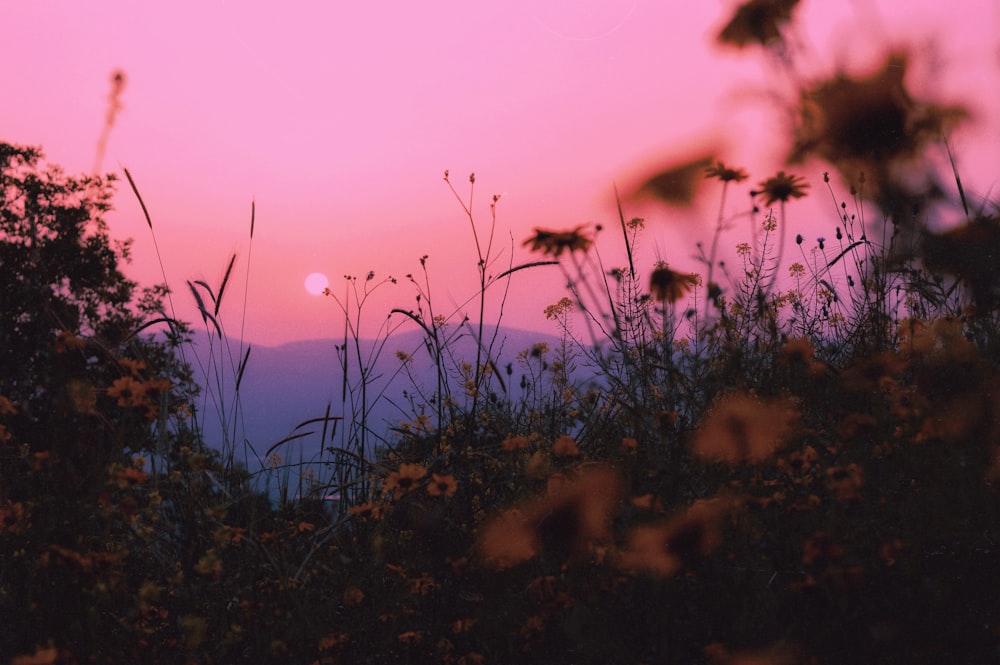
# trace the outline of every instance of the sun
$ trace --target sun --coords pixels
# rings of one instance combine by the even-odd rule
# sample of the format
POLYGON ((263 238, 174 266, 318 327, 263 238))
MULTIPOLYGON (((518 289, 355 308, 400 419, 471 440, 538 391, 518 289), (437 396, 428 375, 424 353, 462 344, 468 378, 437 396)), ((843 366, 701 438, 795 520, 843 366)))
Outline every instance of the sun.
POLYGON ((320 295, 329 285, 328 277, 321 273, 311 273, 305 280, 304 285, 307 292, 313 295, 320 295))

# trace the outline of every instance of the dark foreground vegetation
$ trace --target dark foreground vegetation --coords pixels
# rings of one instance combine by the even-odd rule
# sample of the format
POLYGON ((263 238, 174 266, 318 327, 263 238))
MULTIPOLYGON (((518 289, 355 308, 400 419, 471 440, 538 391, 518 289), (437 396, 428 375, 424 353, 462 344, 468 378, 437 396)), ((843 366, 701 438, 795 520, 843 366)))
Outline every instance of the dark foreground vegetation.
MULTIPOLYGON (((602 232, 621 233, 629 252, 621 267, 602 264, 593 229, 539 230, 525 243, 543 256, 493 276, 492 224, 480 229, 463 198, 480 255, 479 319, 457 323, 435 312, 427 280, 409 277, 421 297, 395 318, 424 329, 432 373, 413 377, 412 418, 383 438, 366 419, 376 392, 357 335, 364 295, 379 284, 374 278, 347 281, 355 300, 338 300, 349 323, 341 351, 350 398, 345 412, 318 414, 310 429, 322 437, 325 457, 300 465, 286 458, 295 441, 255 442, 251 432, 211 450, 201 436, 206 410, 238 411, 239 378, 254 359, 248 349, 228 346, 219 312, 234 263, 219 286, 189 284, 224 361, 202 369, 201 396, 165 286, 141 291, 119 271, 129 245, 112 241, 103 223, 114 179, 73 178, 42 164, 37 150, 0 143, 0 660, 17 665, 63 663, 713 663, 987 663, 1000 661, 1000 271, 1000 223, 995 202, 971 200, 948 161, 944 137, 965 112, 911 97, 904 82, 908 56, 899 51, 876 73, 797 85, 788 102, 793 125, 788 169, 746 188, 747 173, 709 156, 663 169, 645 190, 676 206, 688 202, 698 186, 717 188, 721 213, 700 274, 679 273, 661 262, 644 275, 630 255, 646 225, 623 214, 602 232), (494 362, 495 342, 482 320, 488 296, 524 271, 557 269, 568 283, 567 298, 545 311, 564 341, 527 348, 510 367, 494 362), (832 214, 820 232, 796 226, 794 207, 806 195, 829 197, 832 214), (736 247, 737 265, 718 260, 719 237, 736 222, 747 234, 736 247), (456 358, 448 351, 457 331, 475 337, 475 357, 456 358), (233 372, 230 392, 203 399, 223 370, 233 372), (725 203, 737 191, 751 202, 734 213, 725 203), (820 159, 830 175, 800 177, 820 159), (573 380, 581 366, 596 373, 593 383, 573 380)), ((738 48, 760 48, 794 76, 794 58, 783 36, 796 2, 753 0, 740 8, 719 39, 738 48)), ((400 352, 401 372, 415 360, 400 352)))

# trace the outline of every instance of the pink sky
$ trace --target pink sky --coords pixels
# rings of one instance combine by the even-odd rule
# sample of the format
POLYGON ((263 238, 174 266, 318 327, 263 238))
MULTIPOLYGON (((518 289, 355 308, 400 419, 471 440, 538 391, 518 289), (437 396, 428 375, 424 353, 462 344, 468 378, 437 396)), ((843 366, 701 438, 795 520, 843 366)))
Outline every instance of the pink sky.
MULTIPOLYGON (((464 197, 469 172, 477 173, 475 213, 484 233, 490 197, 499 193, 497 271, 534 258, 520 245, 535 226, 566 228, 586 223, 615 223, 611 184, 627 185, 658 160, 710 140, 722 146, 721 158, 749 167, 756 182, 780 167, 781 129, 765 105, 745 101, 767 89, 767 66, 755 52, 720 51, 710 43, 735 4, 728 2, 666 2, 650 0, 380 3, 179 1, 165 4, 110 0, 76 3, 39 0, 5 5, 0 75, 0 140, 43 147, 49 160, 73 172, 90 172, 106 111, 112 70, 128 75, 120 113, 107 141, 103 171, 130 169, 147 201, 180 318, 196 321, 184 280, 204 279, 216 285, 232 251, 241 255, 223 316, 231 335, 240 330, 251 199, 258 206, 246 317, 246 338, 266 344, 341 334, 342 320, 333 300, 307 295, 302 282, 310 272, 325 272, 339 293, 343 275, 418 273, 420 255, 428 254, 435 305, 446 314, 475 293, 476 259, 469 222, 440 177, 446 168, 464 197)), ((1000 120, 994 106, 1000 89, 1000 4, 996 0, 803 2, 802 31, 828 73, 839 64, 864 65, 887 37, 917 45, 937 72, 915 82, 916 91, 972 107, 978 120, 954 142, 973 192, 997 191, 1000 120)), ((692 269, 693 242, 710 238, 711 203, 701 209, 628 208, 647 217, 647 261, 657 254, 678 267, 692 269)), ((540 312, 564 293, 558 270, 542 269, 515 277, 505 311, 506 324, 552 331, 540 312)), ((110 221, 114 236, 135 238, 135 261, 127 272, 145 285, 161 280, 149 232, 127 184, 122 183, 110 221)), ((404 280, 379 291, 365 314, 379 324, 392 306, 412 306, 414 291, 404 280)), ((821 165, 802 174, 818 185, 821 165)), ((609 235, 606 253, 613 256, 621 244, 609 235)), ((745 239, 735 233, 723 239, 728 247, 745 239)), ((486 318, 497 318, 497 299, 486 318)))

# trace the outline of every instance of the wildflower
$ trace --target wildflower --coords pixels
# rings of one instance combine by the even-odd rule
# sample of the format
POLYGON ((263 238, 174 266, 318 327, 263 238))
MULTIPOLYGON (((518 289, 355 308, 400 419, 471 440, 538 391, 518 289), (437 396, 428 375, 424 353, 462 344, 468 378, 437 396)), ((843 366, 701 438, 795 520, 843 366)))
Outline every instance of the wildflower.
POLYGON ((782 445, 790 433, 797 413, 788 400, 762 401, 749 394, 730 394, 719 399, 706 416, 694 436, 691 446, 695 455, 706 460, 734 464, 763 461, 772 455, 775 450, 782 445))
POLYGON ((801 177, 780 171, 776 175, 760 183, 761 193, 765 198, 764 205, 770 205, 777 201, 785 202, 791 198, 801 198, 805 196, 805 191, 809 187, 801 177))
POLYGON ((687 205, 691 203, 702 180, 701 176, 711 167, 713 160, 712 155, 708 155, 669 166, 649 177, 638 187, 637 194, 650 196, 671 205, 687 205))
POLYGON ((418 481, 426 475, 427 471, 422 465, 416 464, 401 464, 398 470, 389 474, 383 481, 383 489, 386 493, 403 494, 412 489, 418 481))
POLYGON ((451 474, 443 475, 435 473, 432 476, 432 480, 427 486, 427 492, 432 496, 441 496, 450 497, 454 495, 457 490, 457 481, 451 474))
POLYGON ((751 255, 752 249, 749 243, 744 243, 737 244, 736 250, 738 255, 745 258, 751 255))
POLYGON ((501 445, 503 450, 508 451, 512 451, 526 448, 530 442, 529 438, 525 436, 512 436, 505 438, 501 445))
POLYGON ((124 407, 143 406, 146 391, 146 387, 144 383, 137 381, 132 376, 125 376, 115 380, 107 391, 108 396, 113 397, 117 397, 117 404, 124 407))
POLYGON ((821 237, 823 236, 817 238, 817 240, 818 246, 820 250, 824 250, 825 237, 821 237))
POLYGON ((139 361, 128 358, 121 358, 118 362, 121 367, 128 370, 131 375, 138 378, 143 370, 146 369, 146 365, 143 361, 139 361))
POLYGON ((364 520, 371 519, 376 520, 382 518, 382 507, 369 501, 365 501, 364 503, 360 503, 347 509, 347 514, 353 517, 364 520))
POLYGON ((659 302, 667 302, 674 303, 681 299, 690 289, 698 284, 699 279, 697 275, 680 273, 674 271, 669 268, 664 264, 654 270, 650 279, 650 295, 659 302))
POLYGON ((342 601, 345 606, 350 607, 357 606, 363 602, 365 595, 361 589, 354 585, 350 585, 344 589, 342 596, 342 601))
POLYGON ((714 551, 722 542, 721 520, 733 506, 732 500, 719 497, 698 500, 681 513, 658 524, 636 526, 628 535, 625 548, 621 555, 620 564, 625 570, 642 571, 662 576, 675 575, 681 568, 714 551))
POLYGON ((577 442, 571 436, 564 435, 557 438, 552 445, 552 454, 558 457, 574 457, 579 455, 579 450, 577 442))
POLYGON ((853 177, 856 172, 883 173, 890 164, 921 156, 927 142, 938 138, 948 126, 966 117, 968 112, 959 107, 943 107, 913 99, 904 84, 908 58, 905 53, 895 52, 888 55, 882 69, 866 77, 853 78, 840 73, 831 79, 801 93, 801 117, 789 161, 795 163, 812 153, 832 163, 847 177, 853 177))
POLYGON ((68 350, 79 350, 86 347, 86 340, 77 336, 72 332, 63 330, 57 337, 55 348, 56 353, 62 353, 68 350))
POLYGON ((717 160, 716 164, 705 169, 705 178, 716 178, 723 182, 740 182, 748 178, 746 171, 740 168, 736 168, 726 167, 723 162, 717 160))
POLYGON ((800 262, 796 262, 789 266, 789 272, 790 276, 798 278, 803 277, 806 271, 804 266, 800 262))
POLYGON ((571 230, 559 232, 536 227, 532 237, 524 241, 523 246, 531 245, 531 251, 540 251, 544 254, 558 258, 565 251, 573 252, 578 251, 587 251, 592 243, 592 239, 582 233, 583 226, 578 226, 571 230))
POLYGON ((546 495, 505 511, 485 525, 478 535, 477 547, 481 557, 494 567, 505 568, 529 560, 544 550, 558 556, 587 552, 592 544, 609 540, 611 535, 611 518, 620 496, 621 483, 616 473, 606 467, 600 466, 583 469, 575 475, 549 483, 546 495))
POLYGON ((57 648, 53 647, 36 647, 35 652, 32 654, 17 656, 11 661, 11 665, 53 665, 58 662, 59 653, 57 648))
POLYGON ((781 26, 791 20, 792 13, 799 0, 750 0, 738 7, 733 17, 720 32, 717 38, 720 43, 741 48, 754 43, 767 46, 781 40, 781 26))
POLYGON ((403 644, 408 645, 418 645, 423 642, 423 637, 419 632, 413 631, 406 631, 406 632, 399 634, 397 639, 403 644))
POLYGON ((563 297, 556 303, 545 308, 544 310, 544 314, 547 320, 555 320, 565 315, 569 311, 573 309, 574 305, 573 301, 567 297, 563 297))
POLYGON ((148 478, 148 474, 140 469, 132 467, 128 467, 121 470, 116 473, 116 483, 121 488, 125 488, 130 486, 143 484, 148 478))

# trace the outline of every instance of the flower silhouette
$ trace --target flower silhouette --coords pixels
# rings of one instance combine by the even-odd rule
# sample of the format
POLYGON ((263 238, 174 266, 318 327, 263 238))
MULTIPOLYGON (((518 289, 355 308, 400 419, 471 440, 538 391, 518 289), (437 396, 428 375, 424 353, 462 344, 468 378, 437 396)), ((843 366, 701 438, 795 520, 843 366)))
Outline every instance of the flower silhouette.
POLYGON ((777 201, 785 202, 792 198, 800 198, 804 197, 809 186, 801 177, 780 171, 774 176, 758 184, 761 189, 759 193, 765 197, 764 204, 768 206, 777 201))
POLYGON ((921 156, 928 143, 939 139, 943 132, 967 117, 967 110, 957 106, 943 106, 914 99, 907 89, 904 80, 907 72, 908 56, 902 52, 893 52, 888 55, 881 69, 867 76, 851 77, 842 73, 801 92, 799 113, 800 117, 789 161, 796 164, 812 154, 834 165, 848 181, 856 179, 860 173, 868 174, 869 178, 884 179, 890 167, 921 156))
POLYGON ((650 294, 656 301, 674 303, 682 298, 690 289, 698 284, 699 280, 698 275, 675 272, 664 264, 654 270, 650 279, 650 294))
POLYGON ((534 228, 534 235, 523 242, 523 246, 531 245, 531 251, 540 251, 544 254, 558 258, 565 251, 587 251, 593 241, 582 233, 583 226, 578 226, 570 231, 556 231, 539 228, 534 228))
POLYGON ((743 48, 751 44, 770 45, 782 40, 781 27, 791 19, 792 12, 798 4, 798 0, 750 0, 738 7, 734 15, 718 35, 718 41, 723 44, 743 48))

